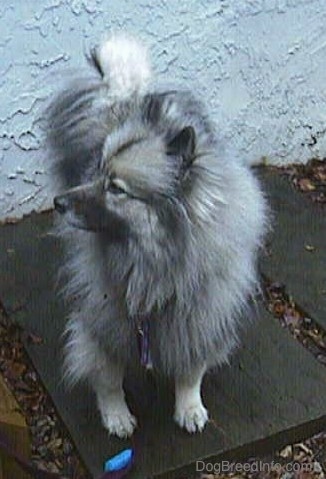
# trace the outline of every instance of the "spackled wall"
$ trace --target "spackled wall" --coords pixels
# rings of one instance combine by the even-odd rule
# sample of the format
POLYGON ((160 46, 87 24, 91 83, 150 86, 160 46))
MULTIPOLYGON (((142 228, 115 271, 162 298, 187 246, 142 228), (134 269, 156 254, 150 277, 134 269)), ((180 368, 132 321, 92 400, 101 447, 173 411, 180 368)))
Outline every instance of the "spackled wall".
POLYGON ((204 96, 227 141, 231 142, 245 160, 253 164, 265 156, 272 163, 303 162, 315 155, 321 157, 326 154, 326 0, 46 0, 2 0, 0 7, 0 219, 20 216, 34 209, 40 210, 50 205, 52 193, 48 185, 47 165, 42 142, 42 130, 39 118, 46 101, 58 84, 65 70, 86 66, 84 53, 108 30, 124 30, 139 35, 150 47, 155 70, 162 80, 176 80, 204 96))

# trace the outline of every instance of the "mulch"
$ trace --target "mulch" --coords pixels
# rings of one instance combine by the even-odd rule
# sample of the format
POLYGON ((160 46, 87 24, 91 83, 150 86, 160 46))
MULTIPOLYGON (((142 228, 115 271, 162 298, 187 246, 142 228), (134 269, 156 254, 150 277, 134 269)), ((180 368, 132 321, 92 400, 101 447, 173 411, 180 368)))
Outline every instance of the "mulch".
MULTIPOLYGON (((0 372, 16 398, 29 428, 32 444, 32 461, 38 468, 60 474, 62 478, 77 479, 89 479, 90 477, 71 439, 37 373, 24 349, 22 340, 24 333, 19 327, 11 322, 3 308, 0 306, 0 372)), ((250 458, 241 464, 248 469, 244 471, 229 471, 225 474, 202 474, 201 479, 241 478, 246 479, 324 479, 326 471, 326 431, 303 442, 287 446, 281 450, 263 458, 250 458), (260 461, 270 466, 262 471, 253 466, 260 461)), ((301 309, 287 293, 285 285, 265 281, 265 300, 267 309, 273 314, 274 318, 311 352, 319 362, 326 366, 326 334, 310 316, 301 309)), ((284 167, 271 167, 287 177, 296 189, 323 207, 326 205, 326 160, 313 159, 306 165, 292 165, 284 167)), ((33 342, 41 341, 38 337, 31 335, 26 339, 33 342)))
POLYGON ((322 205, 326 205, 326 159, 321 160, 317 159, 312 159, 306 164, 294 164, 281 167, 268 167, 277 171, 288 178, 295 188, 314 202, 322 205))
MULTIPOLYGON (((59 474, 64 478, 75 479, 91 479, 80 459, 65 427, 56 411, 54 404, 44 387, 39 376, 25 350, 22 342, 24 331, 17 325, 12 323, 0 305, 0 372, 3 376, 9 388, 14 395, 25 418, 30 434, 32 447, 31 456, 32 463, 40 469, 59 474)), ((34 342, 42 341, 34 335, 29 335, 27 340, 34 342)))

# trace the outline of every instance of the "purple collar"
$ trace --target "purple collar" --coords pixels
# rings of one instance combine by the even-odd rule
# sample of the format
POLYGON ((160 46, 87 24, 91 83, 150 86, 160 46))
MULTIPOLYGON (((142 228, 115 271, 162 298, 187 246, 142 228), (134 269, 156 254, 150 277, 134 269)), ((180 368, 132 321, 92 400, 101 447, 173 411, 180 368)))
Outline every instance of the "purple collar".
POLYGON ((141 365, 147 369, 152 369, 153 365, 152 364, 150 349, 149 342, 149 331, 150 327, 149 318, 145 317, 146 318, 140 318, 137 322, 137 329, 139 349, 140 361, 141 365))

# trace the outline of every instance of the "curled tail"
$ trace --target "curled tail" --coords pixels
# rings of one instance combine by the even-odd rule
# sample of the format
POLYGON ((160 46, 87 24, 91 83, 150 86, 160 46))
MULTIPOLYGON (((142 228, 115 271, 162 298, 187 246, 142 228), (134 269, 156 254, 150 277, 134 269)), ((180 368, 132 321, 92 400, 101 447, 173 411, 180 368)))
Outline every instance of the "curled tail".
POLYGON ((122 99, 138 93, 143 93, 146 89, 150 80, 151 74, 151 69, 148 57, 147 49, 138 41, 131 37, 114 35, 110 37, 100 44, 92 53, 92 58, 95 65, 102 76, 104 81, 108 83, 112 95, 122 99))

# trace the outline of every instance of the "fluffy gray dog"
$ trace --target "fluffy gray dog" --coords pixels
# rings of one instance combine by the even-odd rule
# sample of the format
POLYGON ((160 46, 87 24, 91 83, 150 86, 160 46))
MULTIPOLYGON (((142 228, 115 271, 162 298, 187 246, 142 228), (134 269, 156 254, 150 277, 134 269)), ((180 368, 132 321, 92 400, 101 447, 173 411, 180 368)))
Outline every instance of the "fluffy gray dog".
POLYGON ((224 151, 215 128, 200 102, 188 91, 158 90, 149 86, 150 70, 145 49, 136 40, 118 36, 108 39, 92 53, 93 75, 73 81, 55 98, 49 110, 48 133, 59 191, 54 205, 62 215, 67 245, 69 280, 64 291, 72 307, 67 328, 66 371, 71 380, 89 379, 94 389, 104 425, 110 433, 122 437, 131 435, 137 422, 126 404, 123 388, 124 371, 130 362, 141 362, 173 378, 175 383, 175 421, 190 432, 201 431, 209 417, 201 398, 201 381, 207 369, 226 362, 238 341, 239 328, 248 301, 257 287, 256 258, 266 225, 266 210, 264 198, 250 169, 224 151))

